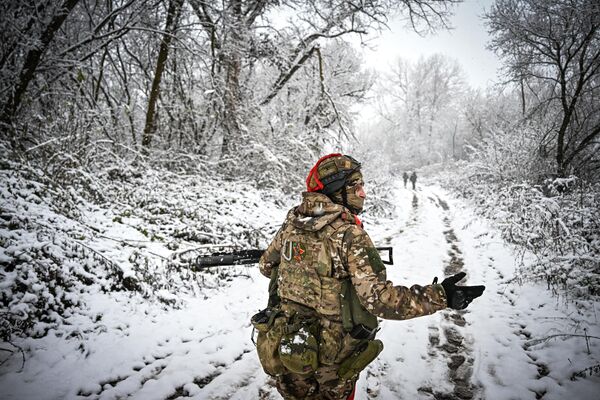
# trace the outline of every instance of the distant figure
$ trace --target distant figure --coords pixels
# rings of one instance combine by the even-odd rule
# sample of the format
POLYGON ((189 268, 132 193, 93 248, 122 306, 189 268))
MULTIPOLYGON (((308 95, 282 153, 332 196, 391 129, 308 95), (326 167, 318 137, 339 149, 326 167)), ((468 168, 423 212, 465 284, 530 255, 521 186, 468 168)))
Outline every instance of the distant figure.
POLYGON ((410 177, 410 180, 412 184, 412 189, 415 190, 416 188, 416 186, 417 176, 415 171, 413 171, 410 177))
POLYGON ((404 186, 406 189, 407 181, 409 177, 407 173, 408 172, 404 172, 402 176, 403 178, 404 186))

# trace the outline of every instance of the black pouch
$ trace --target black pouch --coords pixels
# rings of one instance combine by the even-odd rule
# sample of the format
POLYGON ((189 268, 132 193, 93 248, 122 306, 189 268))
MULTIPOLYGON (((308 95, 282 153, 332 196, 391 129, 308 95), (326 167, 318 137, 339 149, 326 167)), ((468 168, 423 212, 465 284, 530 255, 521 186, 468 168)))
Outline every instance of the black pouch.
POLYGON ((356 325, 355 325, 349 333, 352 338, 361 340, 368 339, 373 339, 378 329, 370 329, 364 325, 360 324, 356 325))

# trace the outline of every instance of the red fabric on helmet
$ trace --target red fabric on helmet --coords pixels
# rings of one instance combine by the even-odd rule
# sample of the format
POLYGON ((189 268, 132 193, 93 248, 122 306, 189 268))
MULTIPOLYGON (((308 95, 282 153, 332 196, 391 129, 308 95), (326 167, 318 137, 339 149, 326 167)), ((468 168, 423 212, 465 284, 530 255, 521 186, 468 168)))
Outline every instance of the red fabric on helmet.
POLYGON ((354 400, 355 392, 355 387, 354 385, 352 393, 347 397, 347 400, 354 400))
POLYGON ((340 156, 343 154, 337 153, 333 153, 328 155, 327 155, 320 158, 310 171, 306 179, 307 192, 315 192, 320 190, 324 188, 323 184, 320 180, 317 173, 318 172, 318 168, 321 162, 329 158, 340 156), (310 185, 311 178, 314 178, 317 185, 312 187, 310 185))

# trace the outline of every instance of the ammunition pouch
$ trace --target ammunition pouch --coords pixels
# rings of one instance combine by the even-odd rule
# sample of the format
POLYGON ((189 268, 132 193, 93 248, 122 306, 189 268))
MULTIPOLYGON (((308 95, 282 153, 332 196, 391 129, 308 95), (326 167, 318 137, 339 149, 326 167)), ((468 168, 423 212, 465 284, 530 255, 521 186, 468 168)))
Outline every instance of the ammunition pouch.
POLYGON ((350 334, 354 339, 372 339, 377 330, 378 324, 377 317, 368 312, 361 304, 355 289, 350 280, 347 279, 342 282, 340 299, 342 319, 344 330, 350 334))
POLYGON ((285 328, 287 324, 287 317, 278 308, 267 308, 254 315, 251 319, 254 328, 258 333, 255 345, 256 346, 259 359, 265 373, 271 376, 277 376, 286 372, 285 368, 282 363, 279 356, 279 348, 282 338, 285 333, 285 328))
MULTIPOLYGON (((318 320, 313 318, 309 319, 293 318, 293 323, 289 324, 284 328, 284 332, 279 347, 279 354, 281 362, 286 369, 293 373, 306 377, 312 375, 317 369, 319 365, 319 343, 317 339, 319 331, 319 325, 318 320)), ((300 317, 297 314, 293 317, 300 317)))
POLYGON ((254 315, 251 319, 254 330, 258 332, 256 342, 256 346, 259 359, 265 373, 274 377, 290 372, 304 376, 310 376, 316 371, 319 365, 319 346, 318 339, 320 326, 317 318, 310 318, 295 312, 290 313, 282 311, 279 307, 274 308, 267 308, 254 315))
POLYGON ((383 343, 379 340, 374 340, 378 327, 377 317, 367 311, 361 304, 355 289, 350 280, 346 279, 342 283, 341 301, 342 321, 343 328, 347 335, 344 340, 350 343, 356 343, 356 350, 342 359, 338 372, 338 376, 342 379, 346 380, 351 379, 359 374, 370 363, 379 355, 383 348, 383 343))
POLYGON ((341 379, 346 380, 350 379, 356 376, 370 363, 378 356, 383 349, 383 343, 379 340, 368 340, 351 355, 342 362, 338 371, 338 375, 341 379))

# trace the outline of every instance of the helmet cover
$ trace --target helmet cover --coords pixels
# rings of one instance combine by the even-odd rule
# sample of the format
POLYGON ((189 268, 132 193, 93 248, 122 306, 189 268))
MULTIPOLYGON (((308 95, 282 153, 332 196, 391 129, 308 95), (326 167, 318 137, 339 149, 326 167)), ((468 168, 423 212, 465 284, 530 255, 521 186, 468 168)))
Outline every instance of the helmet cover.
POLYGON ((338 191, 347 184, 349 177, 360 170, 361 164, 352 157, 338 153, 333 153, 320 158, 310 171, 306 179, 307 192, 320 192, 326 195, 330 195, 338 191))

